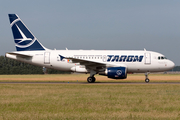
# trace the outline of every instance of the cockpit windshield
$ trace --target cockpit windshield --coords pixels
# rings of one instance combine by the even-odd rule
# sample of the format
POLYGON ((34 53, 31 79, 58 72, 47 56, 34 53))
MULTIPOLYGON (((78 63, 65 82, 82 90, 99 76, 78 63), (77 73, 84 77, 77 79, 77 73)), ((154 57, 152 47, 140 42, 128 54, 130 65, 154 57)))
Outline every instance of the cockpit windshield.
POLYGON ((167 59, 165 56, 158 56, 158 60, 162 60, 167 59))

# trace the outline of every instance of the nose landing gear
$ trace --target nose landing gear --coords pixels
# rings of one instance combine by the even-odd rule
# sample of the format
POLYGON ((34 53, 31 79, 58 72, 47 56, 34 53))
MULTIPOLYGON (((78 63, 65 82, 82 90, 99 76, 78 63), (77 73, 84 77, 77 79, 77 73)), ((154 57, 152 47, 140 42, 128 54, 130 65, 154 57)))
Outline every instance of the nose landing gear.
POLYGON ((145 82, 148 83, 149 83, 150 79, 149 81, 148 74, 149 76, 150 72, 146 72, 148 73, 145 73, 145 82))

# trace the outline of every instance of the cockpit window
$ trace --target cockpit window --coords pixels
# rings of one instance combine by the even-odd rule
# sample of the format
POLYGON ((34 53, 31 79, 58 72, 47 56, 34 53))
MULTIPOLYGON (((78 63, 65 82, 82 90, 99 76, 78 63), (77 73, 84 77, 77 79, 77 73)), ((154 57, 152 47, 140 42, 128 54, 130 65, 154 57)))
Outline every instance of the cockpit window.
POLYGON ((158 56, 158 60, 162 60, 167 59, 165 56, 158 56))

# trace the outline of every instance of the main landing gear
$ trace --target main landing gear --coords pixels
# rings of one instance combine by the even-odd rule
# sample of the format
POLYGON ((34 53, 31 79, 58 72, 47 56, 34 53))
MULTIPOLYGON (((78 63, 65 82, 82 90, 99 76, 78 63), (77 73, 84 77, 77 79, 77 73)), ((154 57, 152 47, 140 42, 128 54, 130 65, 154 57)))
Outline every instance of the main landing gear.
POLYGON ((93 83, 97 80, 96 79, 94 76, 96 73, 97 75, 96 71, 91 70, 90 73, 90 77, 87 78, 88 83, 93 83))
POLYGON ((145 78, 146 76, 145 81, 147 83, 149 83, 150 79, 149 81, 148 74, 151 74, 148 72, 146 73, 145 74, 145 78))
POLYGON ((88 83, 94 83, 96 79, 93 75, 92 77, 88 77, 87 79, 88 83))

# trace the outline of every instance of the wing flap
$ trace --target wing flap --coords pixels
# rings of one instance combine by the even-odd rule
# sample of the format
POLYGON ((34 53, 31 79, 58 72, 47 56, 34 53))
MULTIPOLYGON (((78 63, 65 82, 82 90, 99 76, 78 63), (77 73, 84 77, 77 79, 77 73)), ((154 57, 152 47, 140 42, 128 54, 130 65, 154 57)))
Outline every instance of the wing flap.
POLYGON ((74 58, 65 58, 68 59, 72 60, 73 63, 80 63, 80 65, 91 66, 106 66, 106 64, 101 62, 97 62, 89 60, 80 59, 74 58))

